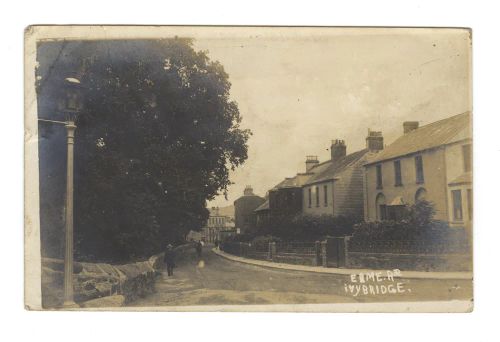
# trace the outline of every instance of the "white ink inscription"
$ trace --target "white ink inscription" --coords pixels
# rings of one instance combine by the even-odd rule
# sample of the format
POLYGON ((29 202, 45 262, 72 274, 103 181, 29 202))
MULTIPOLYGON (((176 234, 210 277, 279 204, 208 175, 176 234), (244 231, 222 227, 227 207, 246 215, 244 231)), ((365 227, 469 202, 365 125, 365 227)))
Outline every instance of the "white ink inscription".
POLYGON ((401 277, 401 272, 398 268, 393 270, 367 272, 363 272, 350 275, 350 283, 345 283, 344 286, 345 293, 349 294, 355 297, 363 295, 375 295, 398 294, 411 292, 411 288, 405 287, 404 283, 397 280, 395 277, 401 277))

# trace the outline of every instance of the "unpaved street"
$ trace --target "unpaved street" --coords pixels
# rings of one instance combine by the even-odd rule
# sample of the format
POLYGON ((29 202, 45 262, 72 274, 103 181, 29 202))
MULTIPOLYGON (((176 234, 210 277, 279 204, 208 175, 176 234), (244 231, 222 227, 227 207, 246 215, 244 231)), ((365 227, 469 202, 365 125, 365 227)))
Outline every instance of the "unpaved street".
POLYGON ((187 252, 177 263, 173 277, 168 277, 165 271, 157 280, 155 293, 131 303, 132 306, 206 305, 249 304, 291 304, 369 302, 408 301, 466 299, 471 298, 472 289, 471 282, 467 280, 433 280, 411 279, 400 280, 403 284, 405 293, 365 294, 361 291, 357 296, 347 293, 345 285, 353 285, 349 276, 273 269, 249 265, 227 260, 211 252, 211 247, 205 247, 200 262, 194 250, 187 252))

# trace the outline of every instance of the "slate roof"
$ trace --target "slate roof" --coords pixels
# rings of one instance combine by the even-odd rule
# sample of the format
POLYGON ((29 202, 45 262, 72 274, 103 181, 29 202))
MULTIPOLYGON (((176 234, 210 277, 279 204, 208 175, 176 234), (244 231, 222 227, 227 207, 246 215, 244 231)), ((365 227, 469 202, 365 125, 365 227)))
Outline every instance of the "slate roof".
POLYGON ((266 201, 254 210, 255 211, 260 211, 269 210, 269 200, 266 200, 266 201))
POLYGON ((334 179, 339 174, 348 168, 349 166, 363 158, 369 151, 368 149, 364 149, 347 155, 335 163, 330 160, 325 163, 325 167, 319 172, 318 172, 313 175, 306 181, 304 185, 307 185, 325 181, 334 179))
POLYGON ((295 176, 286 178, 271 189, 271 191, 283 188, 292 188, 301 187, 307 182, 309 178, 317 174, 322 172, 327 169, 331 162, 332 161, 327 161, 320 163, 311 168, 308 172, 304 173, 299 173, 295 176))
POLYGON ((379 153, 376 157, 369 161, 366 165, 372 164, 378 162, 433 148, 452 142, 454 137, 465 128, 470 127, 471 121, 470 111, 455 116, 428 124, 403 135, 379 153))

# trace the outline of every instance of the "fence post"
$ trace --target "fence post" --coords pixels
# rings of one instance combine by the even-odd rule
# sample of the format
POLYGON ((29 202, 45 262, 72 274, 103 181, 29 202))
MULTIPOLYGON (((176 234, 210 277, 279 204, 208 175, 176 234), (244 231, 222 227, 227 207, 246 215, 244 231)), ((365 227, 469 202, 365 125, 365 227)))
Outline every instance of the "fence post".
POLYGON ((277 252, 276 251, 276 242, 271 242, 271 261, 275 261, 277 252))
POLYGON ((322 265, 321 250, 321 243, 320 241, 316 241, 315 244, 315 266, 320 266, 322 265))
POLYGON ((321 249, 322 261, 322 265, 323 267, 327 267, 328 266, 327 253, 327 241, 325 240, 323 241, 321 241, 321 249))

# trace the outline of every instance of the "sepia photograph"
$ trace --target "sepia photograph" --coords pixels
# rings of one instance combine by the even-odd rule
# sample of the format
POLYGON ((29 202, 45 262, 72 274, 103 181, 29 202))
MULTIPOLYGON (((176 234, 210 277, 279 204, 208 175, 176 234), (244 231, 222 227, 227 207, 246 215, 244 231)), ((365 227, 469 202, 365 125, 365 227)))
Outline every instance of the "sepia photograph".
POLYGON ((473 223, 472 30, 467 28, 175 26, 29 26, 25 33, 25 307, 32 310, 217 311, 353 312, 469 312, 473 310, 473 223))

